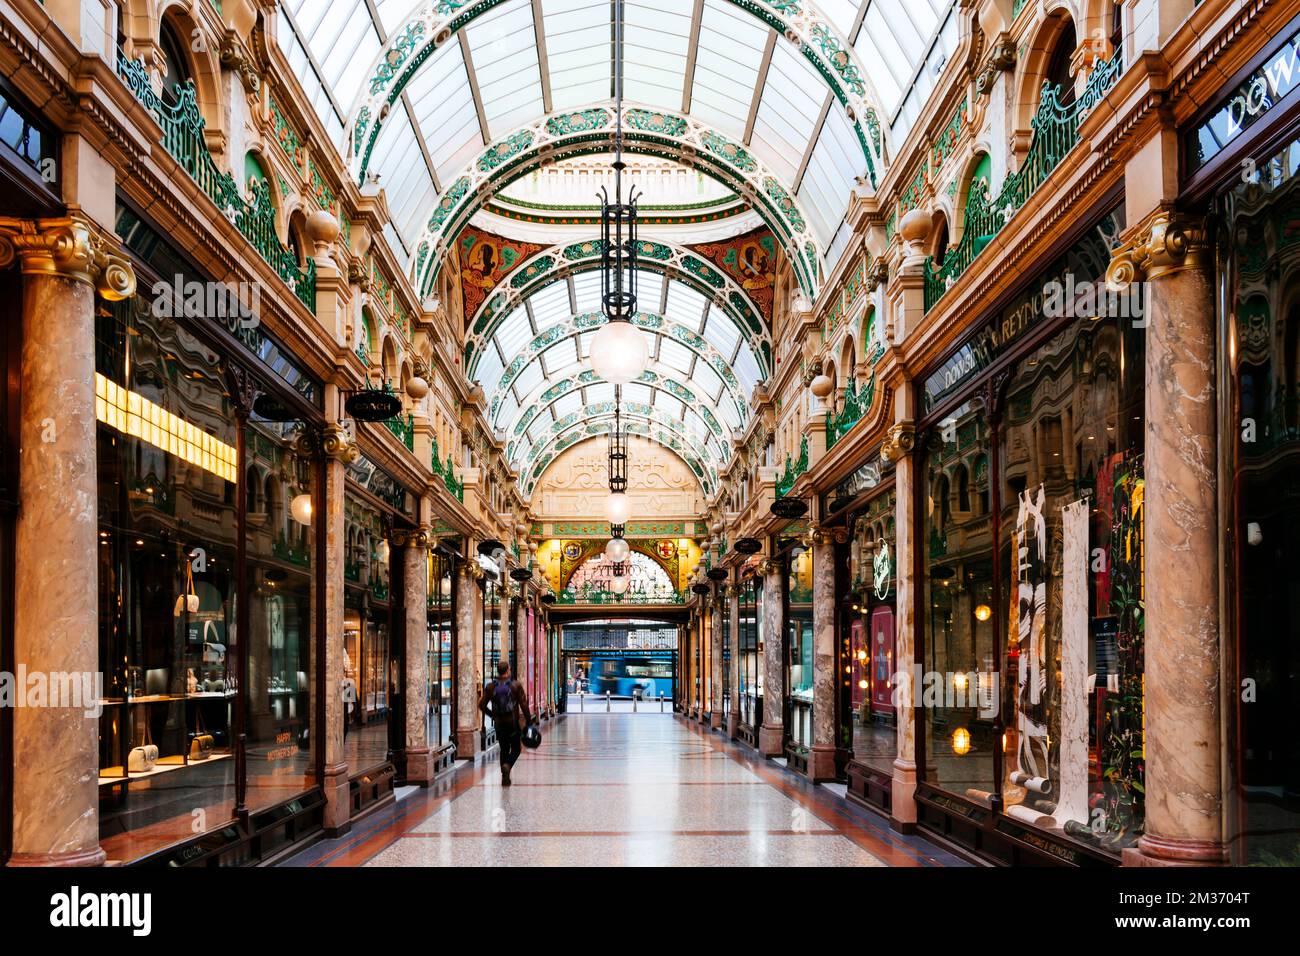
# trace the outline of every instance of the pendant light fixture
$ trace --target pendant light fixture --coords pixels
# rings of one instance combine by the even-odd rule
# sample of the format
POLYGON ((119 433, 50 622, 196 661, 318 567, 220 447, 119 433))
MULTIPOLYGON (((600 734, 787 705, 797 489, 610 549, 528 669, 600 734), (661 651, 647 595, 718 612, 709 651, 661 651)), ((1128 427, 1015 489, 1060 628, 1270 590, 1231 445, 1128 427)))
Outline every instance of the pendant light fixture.
POLYGON ((630 548, 626 540, 620 536, 616 536, 611 538, 607 544, 605 551, 605 555, 606 559, 615 564, 621 564, 628 560, 630 553, 630 548))
POLYGON ((612 526, 625 526, 631 515, 631 505, 626 493, 627 485, 627 466, 628 458, 626 440, 621 421, 621 386, 615 386, 615 418, 609 441, 609 494, 606 505, 606 516, 612 526))
POLYGON ((602 244, 601 277, 602 309, 608 321, 592 337, 589 350, 593 369, 600 377, 617 386, 633 382, 645 371, 649 358, 647 338, 630 322, 637 306, 637 196, 634 188, 630 189, 627 203, 622 201, 621 178, 625 166, 622 155, 622 125, 624 0, 614 0, 613 40, 614 52, 614 73, 613 80, 616 115, 613 201, 602 186, 602 244))

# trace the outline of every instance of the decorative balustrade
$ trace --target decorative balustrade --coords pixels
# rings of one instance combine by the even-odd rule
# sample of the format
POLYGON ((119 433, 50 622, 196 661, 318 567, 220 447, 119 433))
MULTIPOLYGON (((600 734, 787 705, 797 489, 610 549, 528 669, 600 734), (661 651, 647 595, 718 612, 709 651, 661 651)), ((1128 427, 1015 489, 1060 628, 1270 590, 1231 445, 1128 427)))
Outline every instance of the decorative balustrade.
POLYGON ((826 415, 826 446, 829 451, 863 416, 871 408, 874 398, 876 380, 874 372, 869 379, 860 389, 856 388, 855 382, 851 380, 845 390, 843 404, 838 412, 828 411, 826 415))
POLYGON ((787 455, 783 474, 779 477, 776 487, 777 496, 783 497, 791 491, 798 478, 807 471, 809 464, 809 454, 807 436, 805 435, 801 440, 798 460, 792 460, 791 456, 787 455))
POLYGON ((432 441, 431 468, 434 474, 442 478, 444 485, 450 493, 463 503, 464 497, 464 481, 458 481, 455 476, 452 455, 448 454, 445 464, 440 460, 438 444, 436 438, 432 441))
POLYGON ((275 227, 275 215, 268 182, 256 180, 249 185, 250 199, 243 196, 231 174, 221 171, 212 157, 204 138, 205 122, 197 106, 195 90, 192 79, 180 86, 176 104, 168 104, 155 91, 149 73, 142 61, 129 59, 118 53, 118 72, 127 87, 154 117, 163 130, 163 146, 212 201, 220 211, 246 238, 308 308, 315 310, 316 271, 315 262, 309 258, 305 269, 300 269, 293 253, 280 243, 275 227))
POLYGON ((1078 142, 1078 124, 1115 84, 1123 71, 1122 51, 1117 51, 1110 60, 1098 62, 1091 73, 1084 91, 1074 103, 1060 103, 1061 87, 1044 82, 1038 110, 1031 122, 1032 138, 1026 155, 1018 170, 1007 176, 997 197, 990 196, 987 182, 972 183, 965 207, 962 239, 946 252, 943 264, 935 267, 932 257, 926 261, 924 307, 928 311, 968 268, 989 243, 1048 177, 1078 142))
POLYGON ((620 594, 608 589, 590 586, 586 586, 577 592, 567 588, 558 593, 556 603, 560 605, 578 605, 582 604, 601 605, 648 605, 685 604, 683 593, 673 590, 657 590, 648 592, 636 591, 628 591, 620 594))
POLYGON ((404 418, 399 414, 390 419, 386 419, 384 423, 395 436, 404 443, 408 450, 414 450, 414 423, 412 414, 408 413, 404 418))

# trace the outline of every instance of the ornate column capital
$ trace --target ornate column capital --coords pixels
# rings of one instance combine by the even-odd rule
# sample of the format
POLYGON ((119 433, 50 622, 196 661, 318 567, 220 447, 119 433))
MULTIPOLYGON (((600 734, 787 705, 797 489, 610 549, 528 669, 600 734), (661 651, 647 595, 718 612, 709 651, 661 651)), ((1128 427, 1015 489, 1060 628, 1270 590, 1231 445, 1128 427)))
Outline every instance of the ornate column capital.
POLYGON ((7 268, 16 259, 20 260, 22 274, 63 277, 89 283, 103 298, 113 301, 129 298, 136 292, 136 277, 130 261, 122 255, 119 241, 76 212, 68 217, 30 220, 0 217, 0 268, 7 268))
POLYGON ((1209 269, 1212 251, 1204 218, 1184 215, 1172 210, 1159 210, 1138 226, 1126 241, 1114 250, 1106 274, 1106 285, 1112 291, 1123 291, 1134 281, 1153 280, 1187 269, 1209 269))
POLYGON ((430 533, 430 527, 426 524, 422 524, 413 529, 395 529, 392 534, 392 543, 401 547, 411 547, 419 549, 428 549, 433 543, 430 533))
POLYGON ((913 450, 915 442, 915 428, 913 422, 909 420, 895 423, 889 430, 880 451, 882 461, 899 461, 913 450))
POLYGON ((816 546, 827 546, 833 544, 845 544, 848 540, 847 530, 841 526, 833 528, 815 528, 809 532, 810 543, 816 546))
POLYGON ((322 431, 322 450, 327 457, 341 462, 346 465, 356 461, 359 456, 359 452, 347 429, 339 424, 333 423, 326 425, 322 431))

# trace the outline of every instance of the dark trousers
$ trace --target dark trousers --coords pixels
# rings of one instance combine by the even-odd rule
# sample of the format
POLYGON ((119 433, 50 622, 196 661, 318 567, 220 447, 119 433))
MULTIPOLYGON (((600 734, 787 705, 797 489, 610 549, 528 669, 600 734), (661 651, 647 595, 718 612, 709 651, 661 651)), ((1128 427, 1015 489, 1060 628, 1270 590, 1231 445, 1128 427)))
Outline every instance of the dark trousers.
POLYGON ((520 756, 521 750, 521 734, 518 726, 497 724, 496 729, 497 737, 500 748, 500 759, 503 767, 512 767, 520 756))

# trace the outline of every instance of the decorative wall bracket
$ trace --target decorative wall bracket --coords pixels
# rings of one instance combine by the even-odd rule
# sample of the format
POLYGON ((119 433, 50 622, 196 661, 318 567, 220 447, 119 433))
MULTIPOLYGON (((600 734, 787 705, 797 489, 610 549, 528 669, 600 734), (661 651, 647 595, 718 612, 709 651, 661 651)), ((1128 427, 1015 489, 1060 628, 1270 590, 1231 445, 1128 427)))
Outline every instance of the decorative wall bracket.
POLYGON ((889 462, 897 462, 901 460, 913 450, 915 443, 915 427, 911 421, 898 422, 890 428, 882 444, 880 453, 882 461, 889 462))
POLYGON ((998 73, 1010 70, 1015 66, 1017 58, 1015 41, 1004 31, 992 44, 989 58, 976 76, 976 96, 982 96, 988 93, 998 73))

